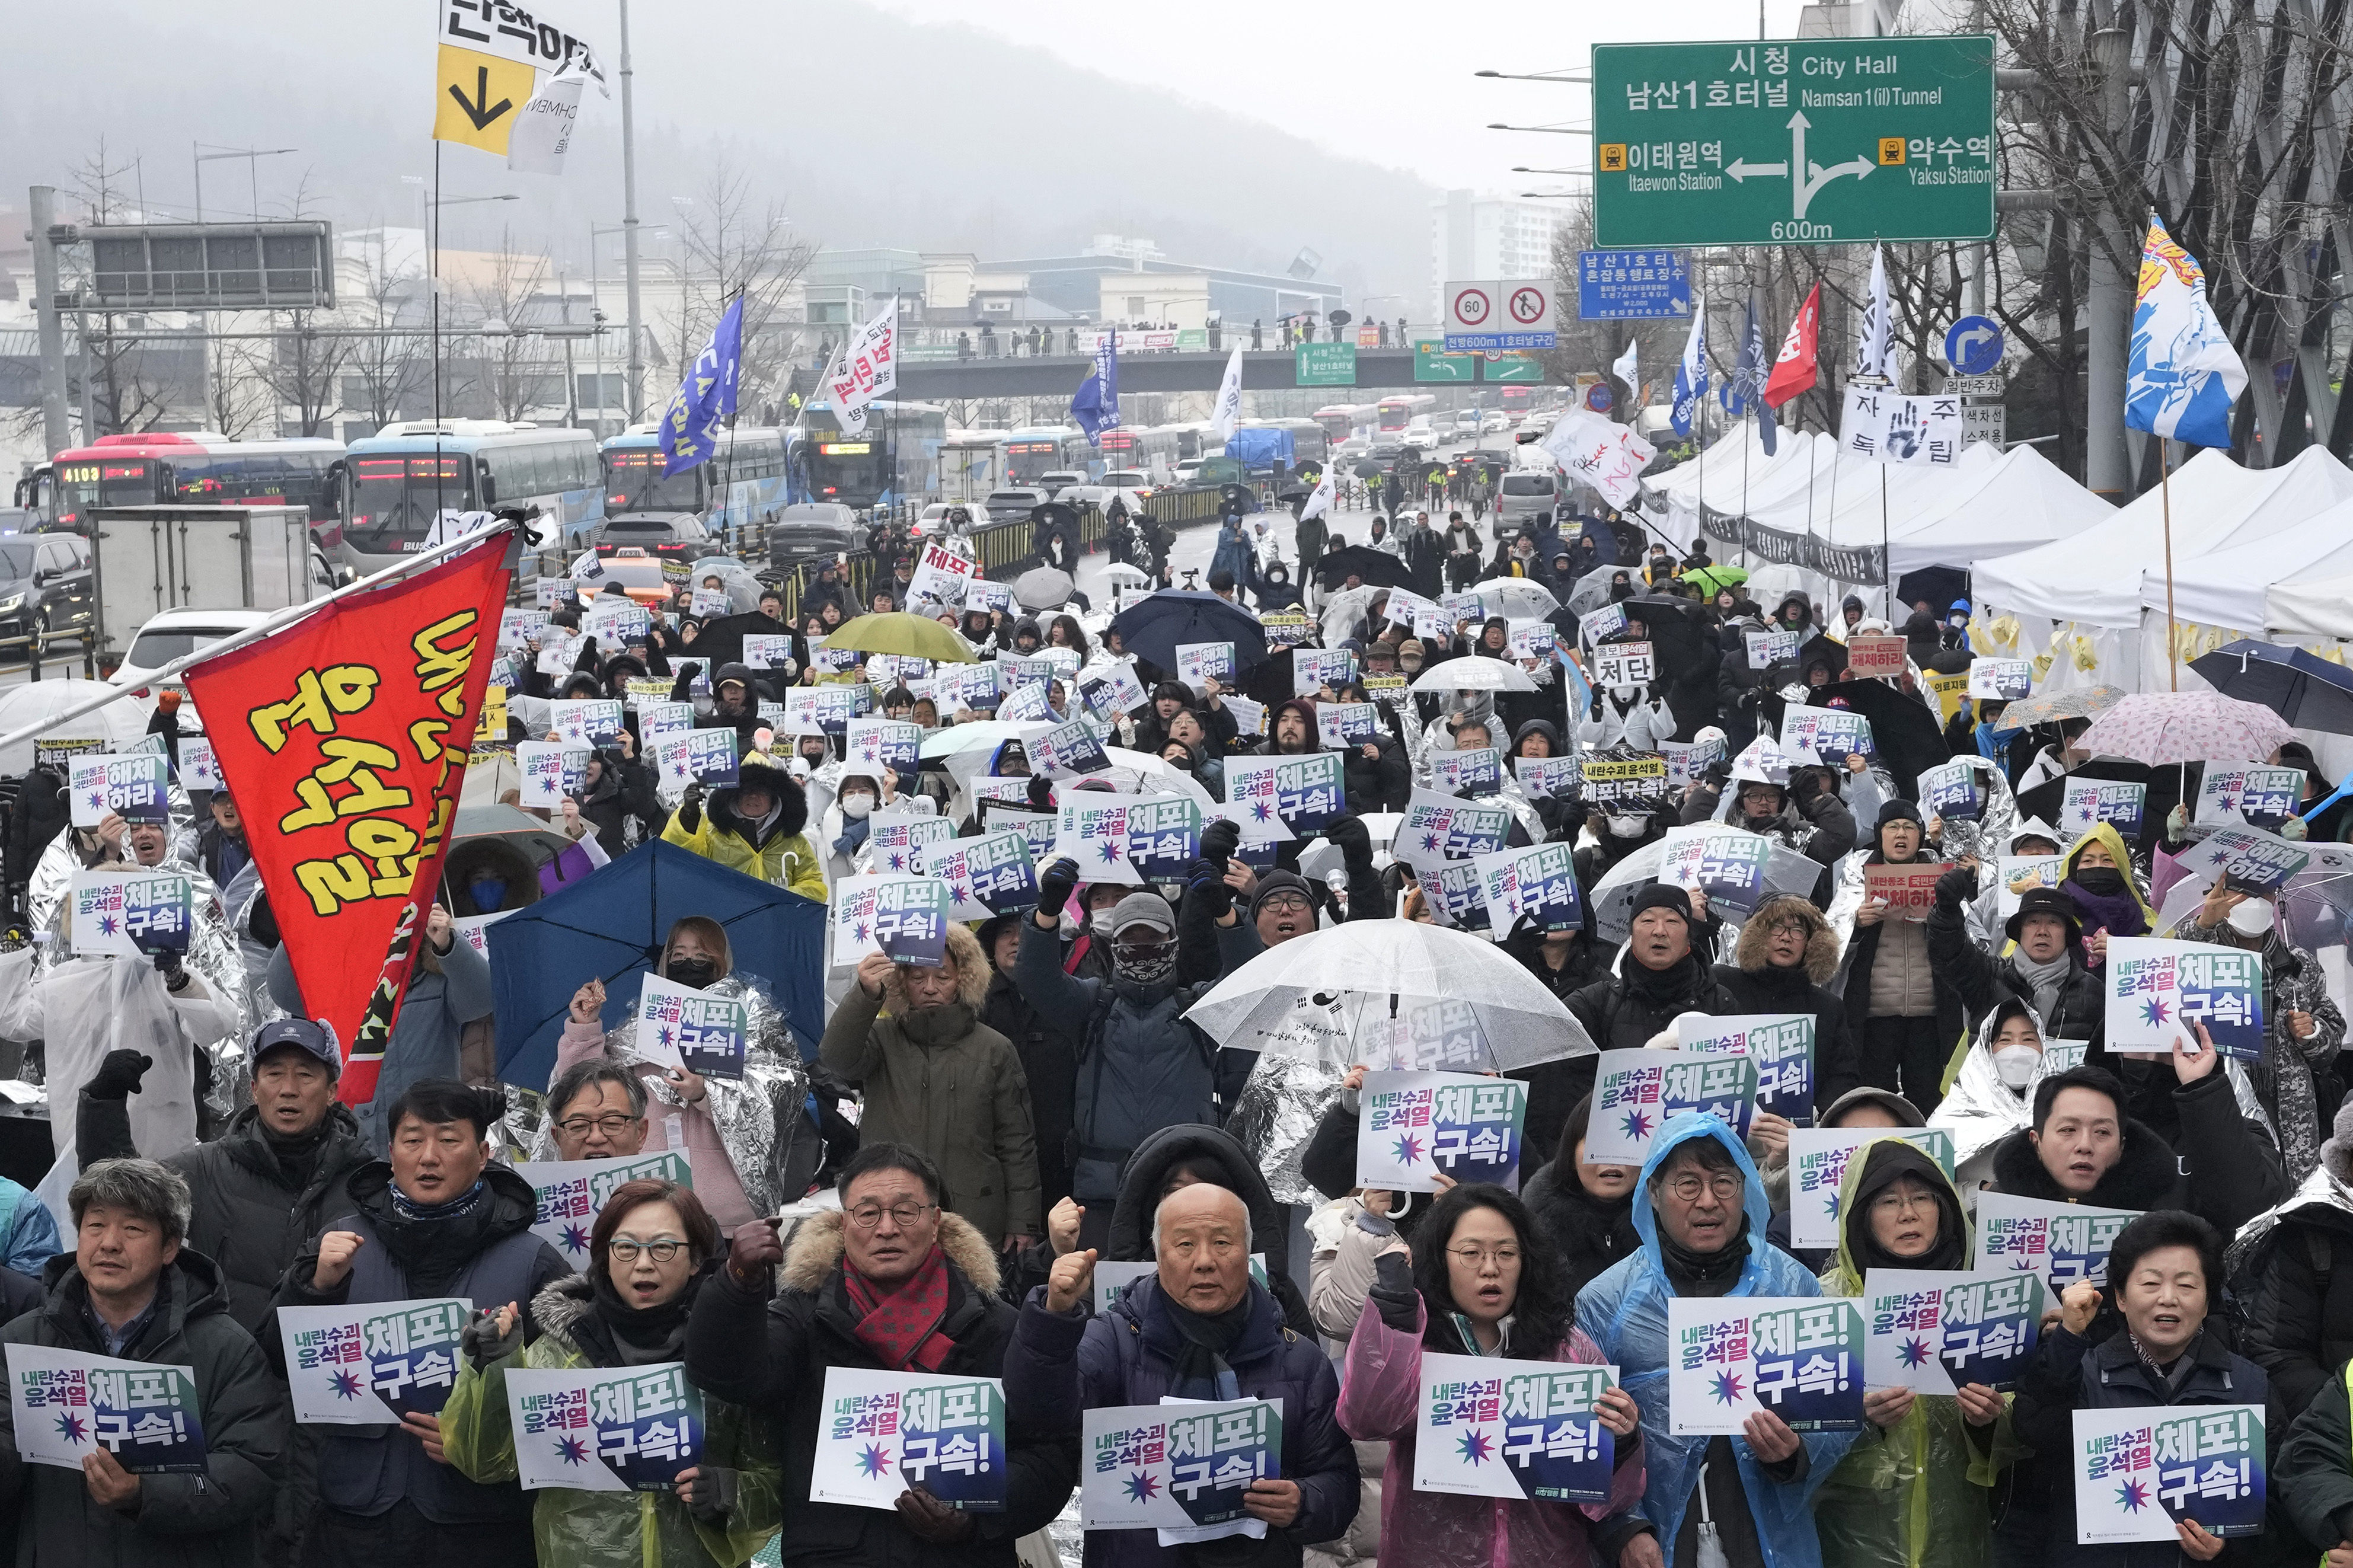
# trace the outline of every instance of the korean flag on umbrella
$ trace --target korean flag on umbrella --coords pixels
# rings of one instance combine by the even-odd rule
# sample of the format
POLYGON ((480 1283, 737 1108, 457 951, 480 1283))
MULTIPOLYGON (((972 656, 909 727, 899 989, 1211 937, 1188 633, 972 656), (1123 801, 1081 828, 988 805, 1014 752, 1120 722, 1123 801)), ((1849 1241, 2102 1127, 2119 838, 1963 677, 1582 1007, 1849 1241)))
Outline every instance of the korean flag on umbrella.
POLYGON ((2127 372, 2126 426, 2192 445, 2230 447, 2232 406, 2248 383, 2246 369, 2211 310, 2200 265, 2153 218, 2148 228, 2140 268, 2127 372))

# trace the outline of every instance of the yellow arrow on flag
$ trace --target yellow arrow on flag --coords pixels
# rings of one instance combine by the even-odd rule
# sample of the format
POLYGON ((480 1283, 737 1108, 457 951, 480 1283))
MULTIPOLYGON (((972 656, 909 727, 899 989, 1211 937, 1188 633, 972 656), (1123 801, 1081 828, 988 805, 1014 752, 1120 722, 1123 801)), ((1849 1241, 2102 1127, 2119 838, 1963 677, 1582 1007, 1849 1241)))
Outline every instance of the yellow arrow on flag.
POLYGON ((531 65, 444 44, 438 47, 434 140, 461 143, 502 155, 508 152, 511 132, 522 109, 533 95, 536 72, 531 65))

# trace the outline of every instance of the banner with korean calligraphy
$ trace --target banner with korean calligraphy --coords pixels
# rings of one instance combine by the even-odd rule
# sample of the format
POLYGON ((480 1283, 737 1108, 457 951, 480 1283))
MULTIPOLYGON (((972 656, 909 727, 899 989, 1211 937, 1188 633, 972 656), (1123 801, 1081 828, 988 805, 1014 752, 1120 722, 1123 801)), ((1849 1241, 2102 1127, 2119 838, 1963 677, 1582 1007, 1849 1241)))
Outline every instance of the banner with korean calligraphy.
POLYGON ((1839 1244, 1838 1223, 1841 1187, 1850 1159, 1857 1148, 1878 1138, 1898 1138, 1920 1147, 1951 1178, 1955 1165, 1954 1144, 1949 1130, 1943 1128, 1903 1129, 1791 1129, 1787 1157, 1789 1173, 1788 1198, 1792 1244, 1801 1249, 1834 1249, 1839 1244))
POLYGON ((713 994, 649 973, 643 978, 635 1019, 634 1047, 643 1059, 709 1078, 739 1080, 744 1078, 750 1026, 748 1005, 742 995, 713 994))
POLYGON ((2259 1535, 2264 1527, 2267 1485, 2265 1410, 2260 1404, 2189 1408, 2141 1407, 2072 1412, 2077 1544, 2179 1542, 2178 1521, 2192 1519, 2210 1534, 2226 1538, 2259 1535))
POLYGON ((1799 1127, 1812 1124, 1815 1082, 1816 1018, 1810 1014, 1743 1015, 1711 1016, 1688 1012, 1676 1018, 1677 1050, 1694 1055, 1744 1054, 1757 1065, 1757 1110, 1786 1118, 1799 1127))
POLYGON ((1394 1191, 1436 1192, 1438 1173, 1457 1183, 1489 1182, 1516 1192, 1527 1087, 1516 1079, 1441 1072, 1367 1071, 1361 1089, 1356 1174, 1359 1185, 1394 1191))
POLYGON ((1039 900, 1037 865, 1024 837, 1015 832, 991 832, 974 838, 956 838, 921 847, 916 851, 914 872, 946 883, 952 903, 951 918, 961 921, 984 921, 1011 910, 1034 908, 1039 900))
POLYGON ((161 952, 187 952, 194 918, 194 882, 184 870, 135 868, 129 870, 76 870, 72 876, 69 943, 74 955, 142 958, 161 952))
POLYGON ((1599 1054, 1586 1145, 1588 1163, 1641 1165, 1661 1129, 1676 1116, 1692 1110, 1715 1116, 1745 1140, 1753 1116, 1757 1078, 1757 1063, 1744 1054, 1693 1055, 1678 1051, 1615 1048, 1599 1054))
POLYGON ((396 1426, 408 1414, 438 1415, 451 1394, 460 1362, 459 1337, 472 1312, 470 1299, 444 1298, 323 1307, 283 1306, 277 1311, 296 1422, 302 1424, 346 1426, 396 1426))
POLYGON ((1961 397, 1946 394, 1909 395, 1852 384, 1847 387, 1839 432, 1840 448, 1872 462, 1951 467, 1957 463, 1967 438, 1961 397))
POLYGON ((489 656, 510 578, 508 537, 495 536, 440 564, 389 586, 345 598, 259 642, 192 667, 185 683, 211 721, 210 735, 227 783, 253 830, 247 836, 309 1013, 330 1023, 347 1052, 337 1091, 346 1104, 369 1101, 431 902, 492 662, 489 656))
POLYGON ((131 1361, 32 1344, 10 1343, 5 1347, 17 1455, 26 1462, 79 1470, 83 1460, 102 1447, 132 1474, 203 1472, 206 1467, 206 1444, 193 1367, 131 1361))
POLYGON ((836 1365, 826 1370, 808 1493, 810 1500, 893 1510, 901 1493, 919 1486, 942 1503, 968 1513, 1003 1512, 1009 1468, 1006 1447, 1004 1393, 999 1379, 888 1372, 836 1365))
POLYGON ((612 1193, 628 1181, 645 1179, 663 1180, 691 1187, 691 1168, 681 1152, 667 1151, 633 1156, 575 1161, 521 1162, 514 1168, 533 1188, 536 1212, 531 1231, 559 1251, 576 1268, 586 1268, 591 1257, 590 1241, 596 1219, 612 1193))
POLYGON ((2260 1061, 2264 1054, 2263 973, 2262 954, 2232 947, 2146 937, 2111 937, 2106 963, 2105 1048, 2112 1052, 2170 1056, 2177 1042, 2192 1050, 2200 1049, 2193 1025, 2203 1022, 2218 1052, 2247 1061, 2260 1061))
POLYGON ((1943 1271, 1873 1268, 1867 1272, 1862 1298, 1868 1335, 1865 1360, 1868 1384, 1874 1388, 1907 1388, 1922 1394, 1952 1394, 1962 1384, 1977 1384, 2003 1392, 2013 1388, 2037 1342, 2042 1311, 2048 1303, 2046 1289, 2035 1274, 1996 1270, 1943 1271))
POLYGON ((2105 1284, 2108 1254, 2116 1235, 2140 1213, 2016 1196, 1987 1189, 1978 1194, 1976 1220, 1977 1268, 2034 1271, 2057 1294, 2080 1279, 2105 1284))
POLYGON ((596 1491, 674 1491, 679 1474, 704 1463, 706 1430, 702 1395, 686 1378, 681 1363, 666 1363, 629 1368, 511 1369, 504 1374, 520 1487, 524 1490, 549 1489, 596 1491))
POLYGON ((1081 1512, 1083 1530, 1148 1529, 1187 1532, 1188 1542, 1208 1538, 1194 1531, 1230 1524, 1230 1534, 1255 1534, 1242 1498, 1252 1481, 1280 1479, 1283 1416, 1280 1401, 1240 1400, 1092 1408, 1082 1412, 1081 1512))
POLYGON ((1746 1417, 1769 1409, 1797 1432, 1856 1430, 1862 1424, 1865 1375, 1865 1326, 1860 1301, 1847 1298, 1672 1299, 1669 1300, 1669 1428, 1674 1436, 1739 1436, 1746 1417))
POLYGON ((1504 1360, 1424 1351, 1420 1358, 1413 1490, 1519 1500, 1589 1503, 1609 1501, 1616 1459, 1615 1436, 1595 1414, 1598 1401, 1620 1380, 1617 1366, 1504 1360))

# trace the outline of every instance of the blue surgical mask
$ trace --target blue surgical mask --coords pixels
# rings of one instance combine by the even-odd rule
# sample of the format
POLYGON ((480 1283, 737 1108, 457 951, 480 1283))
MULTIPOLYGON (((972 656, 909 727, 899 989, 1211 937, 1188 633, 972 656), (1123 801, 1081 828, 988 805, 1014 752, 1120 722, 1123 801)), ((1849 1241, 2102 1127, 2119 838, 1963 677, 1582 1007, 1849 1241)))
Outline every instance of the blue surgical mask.
POLYGON ((503 879, 491 877, 473 879, 468 885, 468 893, 480 913, 494 913, 501 907, 507 889, 503 879))

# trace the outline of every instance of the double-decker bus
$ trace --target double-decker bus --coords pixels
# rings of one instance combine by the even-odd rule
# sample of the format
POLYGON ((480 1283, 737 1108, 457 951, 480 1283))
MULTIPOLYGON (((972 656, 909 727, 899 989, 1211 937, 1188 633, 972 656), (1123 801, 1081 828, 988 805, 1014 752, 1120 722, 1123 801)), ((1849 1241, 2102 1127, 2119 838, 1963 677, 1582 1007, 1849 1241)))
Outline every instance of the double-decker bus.
POLYGON ((346 449, 342 443, 319 437, 237 442, 214 432, 146 432, 102 436, 88 446, 61 451, 16 486, 16 503, 36 511, 44 529, 82 531, 81 516, 92 506, 269 504, 304 506, 322 545, 331 545, 341 517, 340 493, 346 449))
POLYGON ((693 468, 665 479, 656 425, 638 425, 603 443, 605 514, 680 511, 698 514, 712 532, 767 519, 786 504, 786 464, 783 433, 776 428, 746 426, 719 431, 712 458, 693 468))
POLYGON ((1435 407, 1436 400, 1433 395, 1400 395, 1381 399, 1377 405, 1377 418, 1378 432, 1388 436, 1402 435, 1416 416, 1425 414, 1435 407))
POLYGON ((349 446, 350 486, 339 558, 364 574, 421 549, 438 511, 535 505, 546 515, 557 519, 567 544, 584 542, 606 515, 603 475, 595 437, 584 430, 482 420, 398 421, 349 446))

